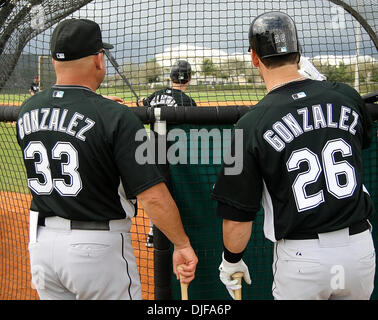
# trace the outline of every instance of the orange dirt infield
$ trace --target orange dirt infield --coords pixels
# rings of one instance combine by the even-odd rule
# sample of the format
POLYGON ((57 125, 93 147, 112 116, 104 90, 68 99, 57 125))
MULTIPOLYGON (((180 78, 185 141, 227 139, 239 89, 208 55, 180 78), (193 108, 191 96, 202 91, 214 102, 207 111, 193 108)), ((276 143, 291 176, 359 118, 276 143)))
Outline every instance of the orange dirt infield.
POLYGON ((0 102, 0 106, 12 106, 16 107, 17 106, 21 106, 22 104, 22 102, 15 102, 13 101, 8 103, 0 102))
MULTIPOLYGON (((39 299, 37 292, 31 288, 31 282, 29 256, 28 249, 28 235, 29 207, 31 199, 30 195, 10 192, 0 192, 0 300, 35 300, 39 299)), ((142 296, 143 300, 154 300, 154 283, 153 248, 149 248, 145 247, 146 236, 149 230, 149 220, 145 215, 143 209, 139 208, 137 217, 133 221, 133 225, 131 231, 133 245, 142 284, 142 296)))

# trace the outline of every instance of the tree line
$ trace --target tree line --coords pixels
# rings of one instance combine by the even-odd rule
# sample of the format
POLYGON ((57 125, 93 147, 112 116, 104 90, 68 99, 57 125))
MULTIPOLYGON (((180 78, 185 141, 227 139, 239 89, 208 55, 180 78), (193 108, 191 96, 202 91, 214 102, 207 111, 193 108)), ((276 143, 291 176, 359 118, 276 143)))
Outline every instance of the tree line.
MULTIPOLYGON (((257 69, 253 67, 250 61, 245 61, 231 57, 226 60, 213 59, 211 58, 198 59, 199 64, 195 66, 192 65, 192 76, 196 84, 261 84, 262 80, 257 69)), ((135 85, 150 85, 158 83, 165 85, 169 85, 169 79, 170 67, 163 67, 156 59, 152 59, 142 64, 136 64, 129 62, 124 63, 122 67, 123 71, 128 79, 135 85)), ((354 83, 356 66, 344 64, 334 65, 314 63, 318 70, 327 77, 328 81, 337 81, 347 83, 354 83)), ((368 63, 361 63, 358 65, 359 71, 359 79, 360 83, 378 83, 378 64, 370 62, 368 63)), ((122 83, 121 77, 117 74, 108 76, 106 80, 110 86, 116 86, 122 83)))

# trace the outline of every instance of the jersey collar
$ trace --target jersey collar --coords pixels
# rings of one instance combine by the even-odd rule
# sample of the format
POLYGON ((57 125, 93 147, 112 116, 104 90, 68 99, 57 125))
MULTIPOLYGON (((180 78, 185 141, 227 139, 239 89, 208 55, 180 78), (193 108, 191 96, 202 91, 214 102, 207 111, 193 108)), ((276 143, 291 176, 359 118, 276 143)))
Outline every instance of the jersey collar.
POLYGON ((315 81, 310 79, 306 78, 305 79, 296 81, 292 81, 284 84, 283 85, 273 89, 274 90, 269 91, 268 94, 275 92, 277 92, 281 90, 282 89, 287 89, 289 87, 295 87, 303 84, 308 82, 315 81))
POLYGON ((52 86, 52 88, 57 89, 79 89, 86 90, 92 92, 94 92, 89 88, 84 86, 76 85, 56 85, 56 84, 52 86))

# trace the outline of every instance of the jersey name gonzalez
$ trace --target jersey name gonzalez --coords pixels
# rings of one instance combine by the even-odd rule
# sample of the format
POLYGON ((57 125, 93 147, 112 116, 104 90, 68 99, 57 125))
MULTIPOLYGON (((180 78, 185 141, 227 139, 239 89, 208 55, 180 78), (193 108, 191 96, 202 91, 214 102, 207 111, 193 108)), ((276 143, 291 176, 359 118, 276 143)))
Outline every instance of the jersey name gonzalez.
POLYGON ((50 108, 42 108, 40 109, 35 109, 24 113, 17 123, 19 131, 19 137, 22 141, 26 135, 40 131, 54 131, 64 133, 73 136, 82 141, 86 140, 85 134, 95 125, 95 121, 77 112, 74 113, 71 118, 67 118, 68 109, 50 108), (82 125, 80 130, 75 129, 80 125, 82 125))
POLYGON ((299 115, 300 119, 299 123, 291 112, 282 117, 282 121, 278 121, 273 124, 272 128, 266 131, 263 136, 266 141, 278 152, 280 152, 285 149, 287 143, 289 143, 304 133, 323 128, 331 128, 340 129, 345 131, 349 131, 353 135, 357 134, 355 128, 358 122, 359 116, 357 112, 346 106, 341 106, 340 113, 338 119, 333 119, 333 107, 329 102, 326 107, 326 114, 324 114, 321 104, 314 105, 310 108, 306 107, 297 110, 297 114, 299 115), (310 123, 309 118, 310 111, 312 113, 313 119, 312 123, 310 123))

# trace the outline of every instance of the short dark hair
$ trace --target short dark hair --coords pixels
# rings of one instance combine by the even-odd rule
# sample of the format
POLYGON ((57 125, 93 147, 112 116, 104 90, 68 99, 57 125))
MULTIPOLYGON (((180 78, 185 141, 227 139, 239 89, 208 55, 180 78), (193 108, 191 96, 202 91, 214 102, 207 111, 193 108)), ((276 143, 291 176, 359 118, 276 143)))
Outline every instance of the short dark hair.
POLYGON ((268 69, 280 67, 286 65, 299 63, 300 55, 299 53, 291 53, 286 55, 278 56, 274 56, 263 58, 261 60, 262 62, 268 69))

